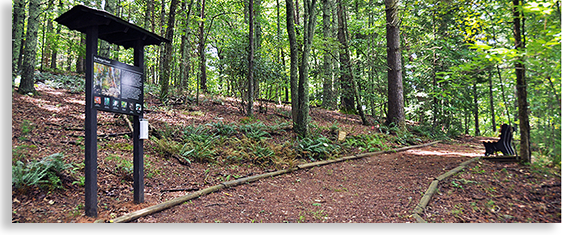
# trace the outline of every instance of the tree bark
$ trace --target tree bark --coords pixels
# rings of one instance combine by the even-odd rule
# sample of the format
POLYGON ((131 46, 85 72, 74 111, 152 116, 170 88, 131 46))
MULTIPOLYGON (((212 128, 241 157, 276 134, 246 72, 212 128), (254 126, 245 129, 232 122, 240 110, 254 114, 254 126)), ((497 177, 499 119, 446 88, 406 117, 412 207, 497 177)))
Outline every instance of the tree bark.
POLYGON ((402 66, 400 42, 400 27, 399 29, 400 21, 398 15, 398 7, 400 0, 385 0, 386 24, 387 55, 388 71, 388 111, 386 123, 388 125, 393 124, 401 128, 405 128, 404 102, 403 95, 402 70, 402 66))
POLYGON ((165 38, 171 41, 164 44, 164 55, 161 62, 162 66, 162 71, 160 71, 160 84, 161 88, 160 95, 160 100, 166 101, 168 97, 170 76, 170 62, 172 55, 173 49, 172 45, 174 29, 175 17, 175 11, 177 7, 178 0, 171 0, 169 14, 165 36, 165 38))
MULTIPOLYGON (((333 89, 332 66, 332 59, 329 53, 325 52, 324 55, 322 68, 323 72, 323 87, 322 106, 326 109, 334 109, 333 89)), ((325 40, 332 37, 331 30, 331 25, 330 16, 332 4, 330 0, 322 0, 322 5, 323 31, 323 35, 325 40)))
POLYGON ((206 80, 207 82, 206 68, 205 47, 204 29, 205 9, 205 0, 201 0, 200 3, 200 19, 201 19, 199 27, 199 45, 198 49, 200 60, 200 72, 199 76, 200 88, 203 92, 207 92, 207 87, 206 80))
POLYGON ((295 25, 294 4, 292 0, 286 0, 286 8, 287 26, 287 30, 289 42, 290 56, 290 86, 291 102, 292 114, 293 126, 296 126, 296 115, 298 108, 298 95, 297 91, 298 85, 298 48, 295 30, 295 25))
MULTIPOLYGON (((514 64, 515 68, 517 88, 517 98, 520 135, 520 159, 525 162, 531 163, 530 133, 530 128, 528 114, 527 89, 527 84, 525 76, 525 68, 523 56, 519 56, 514 64)), ((519 0, 513 0, 514 31, 515 47, 521 54, 524 48, 521 36, 522 27, 521 24, 520 4, 519 0)))
POLYGON ((303 0, 304 10, 304 21, 303 50, 299 71, 298 94, 298 100, 299 98, 298 106, 296 127, 295 129, 296 133, 305 138, 308 134, 309 110, 309 83, 308 72, 309 68, 308 61, 314 35, 316 23, 316 0, 303 0))
POLYGON ((345 20, 345 7, 342 2, 342 0, 338 0, 337 5, 338 30, 337 35, 338 40, 340 44, 339 52, 340 66, 340 75, 341 97, 341 111, 345 113, 356 113, 355 108, 355 103, 351 70, 350 60, 350 56, 348 50, 347 37, 346 33, 345 20))
POLYGON ((489 88, 490 110, 492 121, 492 129, 494 133, 497 131, 496 125, 495 112, 494 108, 493 89, 493 83, 492 78, 493 78, 491 69, 490 67, 489 74, 489 88))
POLYGON ((183 26, 184 30, 183 34, 181 38, 181 47, 180 52, 181 56, 180 69, 180 89, 187 89, 188 85, 189 73, 191 69, 191 65, 190 56, 191 47, 189 39, 190 32, 189 21, 192 7, 194 0, 191 0, 187 8, 187 13, 185 13, 186 9, 186 1, 182 1, 182 12, 184 12, 184 17, 183 26))
POLYGON ((24 56, 22 64, 22 71, 21 82, 18 91, 21 94, 35 93, 36 91, 34 87, 34 76, 36 60, 37 48, 38 31, 39 21, 39 16, 41 12, 40 0, 29 0, 29 15, 27 25, 27 31, 24 52, 24 56))
POLYGON ((24 30, 23 31, 25 16, 25 0, 13 0, 13 21, 12 25, 15 27, 12 27, 12 70, 13 74, 19 73, 19 57, 22 51, 21 50, 23 44, 24 30))
POLYGON ((476 136, 480 136, 479 125, 479 113, 478 102, 478 98, 477 81, 475 80, 473 84, 473 102, 474 100, 473 106, 474 122, 475 131, 474 135, 476 136))
POLYGON ((249 31, 248 36, 249 40, 248 69, 248 97, 247 116, 252 116, 253 114, 254 85, 253 67, 254 61, 254 10, 253 6, 254 4, 253 0, 249 0, 248 9, 249 21, 248 19, 249 31))

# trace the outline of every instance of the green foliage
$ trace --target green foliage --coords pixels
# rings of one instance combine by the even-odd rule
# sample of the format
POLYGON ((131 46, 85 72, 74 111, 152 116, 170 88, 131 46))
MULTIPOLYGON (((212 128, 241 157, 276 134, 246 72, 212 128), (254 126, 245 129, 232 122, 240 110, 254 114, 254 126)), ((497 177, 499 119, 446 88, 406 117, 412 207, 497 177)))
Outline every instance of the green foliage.
POLYGON ((364 135, 348 136, 346 139, 345 144, 348 146, 352 147, 357 148, 362 151, 369 152, 374 152, 382 150, 387 150, 391 148, 385 143, 385 139, 380 137, 376 134, 372 134, 370 135, 364 135))
POLYGON ((54 74, 47 72, 41 72, 36 79, 42 81, 47 85, 52 88, 59 89, 64 89, 68 90, 73 93, 83 92, 84 90, 85 81, 83 77, 73 75, 59 74, 54 74))
POLYGON ((298 154, 302 157, 307 158, 313 161, 324 159, 326 159, 335 154, 340 150, 340 146, 332 142, 334 141, 322 136, 317 137, 304 138, 299 141, 298 140, 297 149, 298 154))
POLYGON ((120 171, 124 174, 132 175, 134 167, 133 162, 120 156, 115 154, 111 154, 110 156, 105 158, 106 161, 111 161, 115 162, 117 171, 120 171))
POLYGON ((34 128, 34 124, 28 120, 26 119, 24 120, 23 120, 21 125, 20 128, 21 134, 24 136, 30 133, 34 128))
POLYGON ((72 168, 72 164, 68 164, 64 162, 64 157, 60 152, 46 157, 39 161, 32 161, 26 164, 18 160, 12 167, 12 186, 17 189, 23 189, 38 185, 42 185, 54 188, 62 188, 62 184, 59 175, 64 171, 72 168))
MULTIPOLYGON (((475 132, 474 101, 470 86, 476 81, 477 106, 480 112, 479 122, 482 133, 489 136, 493 135, 491 118, 496 117, 496 123, 513 123, 517 114, 513 65, 513 61, 523 58, 527 73, 530 114, 532 143, 536 143, 534 153, 547 156, 555 163, 560 163, 560 122, 561 67, 560 3, 554 0, 524 1, 521 9, 525 16, 525 50, 513 49, 513 7, 510 1, 463 0, 446 2, 416 0, 403 6, 401 17, 401 41, 403 50, 405 118, 419 123, 421 136, 443 139, 443 131, 449 137, 475 132), (495 114, 491 109, 482 78, 487 78, 490 72, 492 77, 495 114)), ((200 62, 188 53, 185 61, 181 61, 181 51, 198 43, 197 32, 182 30, 196 28, 200 22, 205 21, 206 64, 208 92, 247 99, 248 47, 248 29, 244 3, 239 0, 207 1, 205 9, 207 17, 200 20, 197 11, 197 3, 193 3, 190 17, 184 11, 176 16, 178 25, 172 38, 179 39, 189 33, 186 43, 174 39, 170 64, 180 67, 170 71, 171 96, 180 94, 193 103, 198 81, 196 72, 179 73, 182 68, 200 68, 200 62)), ((359 85, 359 93, 368 113, 375 118, 384 118, 387 108, 387 85, 385 69, 386 49, 379 44, 385 41, 385 24, 384 5, 373 1, 354 1, 351 7, 346 7, 348 39, 353 65, 353 75, 359 85)), ((256 36, 254 72, 257 87, 255 97, 283 101, 288 92, 288 40, 285 32, 286 14, 282 3, 277 17, 274 1, 263 1, 256 5, 256 36)), ((41 24, 37 35, 41 53, 37 53, 38 68, 55 72, 70 72, 75 70, 78 58, 85 55, 85 46, 78 43, 83 35, 60 25, 41 24), (58 53, 56 69, 50 69, 51 55, 58 53)), ((312 44, 309 79, 312 105, 322 103, 325 74, 333 78, 338 77, 338 62, 333 60, 339 49, 339 43, 334 36, 325 37, 316 35, 312 44), (329 61, 328 72, 322 67, 326 57, 329 61)), ((164 19, 168 16, 158 3, 151 9, 145 1, 119 1, 119 7, 127 10, 120 16, 148 30, 152 26, 144 19, 149 10, 152 19, 164 19)), ((146 82, 144 94, 159 94, 159 68, 162 49, 148 46, 145 51, 146 82)), ((84 91, 83 75, 59 74, 41 71, 35 79, 55 88, 64 88, 76 92, 84 91)), ((64 2, 60 7, 44 8, 43 21, 49 22, 73 6, 64 2)), ((133 65, 133 50, 111 50, 110 57, 133 65)), ((232 125, 218 128, 216 134, 222 136, 233 136, 232 125)), ((254 128, 249 134, 251 138, 264 139, 270 136, 254 128)), ((167 139, 180 142, 175 133, 163 131, 167 139)), ((397 138, 398 143, 407 143, 410 137, 403 135, 397 138)), ((334 95, 345 92, 335 83, 334 95)), ((211 97, 212 103, 223 104, 222 100, 211 97)), ((315 32, 322 34, 320 22, 315 32)), ((253 120, 240 120, 244 126, 253 120)), ((25 25, 14 25, 14 28, 25 28, 25 25)), ((291 113, 283 113, 289 118, 291 113)))
POLYGON ((216 159, 214 158, 215 150, 217 144, 216 141, 219 138, 216 136, 207 136, 206 138, 202 137, 204 135, 191 135, 192 138, 188 139, 184 144, 179 151, 179 155, 185 160, 190 163, 192 159, 199 162, 215 162, 216 159))

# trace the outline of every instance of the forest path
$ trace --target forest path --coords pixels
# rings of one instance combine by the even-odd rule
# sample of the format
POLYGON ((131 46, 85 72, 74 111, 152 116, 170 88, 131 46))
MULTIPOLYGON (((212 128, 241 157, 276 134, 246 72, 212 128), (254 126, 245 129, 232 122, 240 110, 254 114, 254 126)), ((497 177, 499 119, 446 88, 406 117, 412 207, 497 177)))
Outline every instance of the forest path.
POLYGON ((412 211, 433 179, 473 157, 480 156, 482 151, 481 147, 470 145, 463 146, 439 143, 435 145, 388 154, 383 154, 310 168, 229 188, 191 200, 181 205, 138 219, 137 222, 148 222, 211 223, 215 222, 228 223, 316 223, 320 222, 333 223, 346 223, 350 222, 367 223, 415 222, 410 216, 412 211))

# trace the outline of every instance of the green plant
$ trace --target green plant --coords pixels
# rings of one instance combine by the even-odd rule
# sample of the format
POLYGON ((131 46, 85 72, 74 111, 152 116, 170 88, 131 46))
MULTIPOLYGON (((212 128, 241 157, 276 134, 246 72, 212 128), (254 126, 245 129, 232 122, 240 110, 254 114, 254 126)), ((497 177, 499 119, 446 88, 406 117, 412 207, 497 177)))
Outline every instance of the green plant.
POLYGON ((29 187, 37 185, 45 185, 56 188, 61 188, 62 184, 59 175, 66 170, 72 168, 72 164, 66 164, 64 161, 64 157, 61 153, 58 153, 47 156, 40 161, 32 161, 26 164, 18 160, 12 167, 12 185, 17 189, 29 187))
POLYGON ((371 134, 369 135, 363 135, 349 136, 346 140, 345 145, 348 146, 357 148, 362 151, 373 152, 381 150, 387 150, 391 148, 376 134, 371 134))
POLYGON ((156 137, 152 136, 151 135, 150 139, 153 144, 152 146, 154 151, 165 157, 175 156, 180 153, 181 148, 182 150, 182 145, 179 143, 175 141, 171 140, 169 140, 165 137, 158 139, 156 137))
POLYGON ((116 170, 122 171, 123 174, 132 174, 134 166, 133 167, 133 162, 124 158, 121 157, 121 156, 113 154, 109 155, 111 156, 105 158, 105 160, 114 161, 116 165, 116 170))
POLYGON ((30 133, 34 128, 34 124, 28 120, 23 120, 21 126, 20 125, 21 134, 24 136, 30 133))
POLYGON ((298 142, 298 147, 297 147, 299 154, 303 157, 307 157, 314 162, 316 159, 325 159, 332 154, 338 151, 340 147, 337 145, 332 143, 332 141, 325 137, 318 137, 316 138, 304 138, 298 142))
POLYGON ((205 138, 201 138, 201 136, 196 135, 192 135, 192 140, 185 143, 184 144, 179 151, 179 156, 185 160, 190 163, 192 159, 199 162, 215 162, 214 156, 215 152, 214 148, 215 146, 215 142, 218 136, 213 136, 205 138))
POLYGON ((212 123, 206 125, 213 127, 215 131, 216 134, 224 136, 231 136, 235 134, 237 130, 237 128, 234 123, 228 124, 226 124, 221 121, 220 122, 212 123))

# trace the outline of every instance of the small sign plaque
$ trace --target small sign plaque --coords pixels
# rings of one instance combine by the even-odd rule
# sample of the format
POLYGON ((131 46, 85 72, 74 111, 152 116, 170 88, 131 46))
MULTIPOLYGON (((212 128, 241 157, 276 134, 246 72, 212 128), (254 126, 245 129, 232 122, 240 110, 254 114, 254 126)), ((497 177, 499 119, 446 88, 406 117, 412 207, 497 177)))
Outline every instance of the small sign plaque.
POLYGON ((141 115, 143 111, 143 72, 141 68, 122 63, 117 61, 97 56, 94 56, 93 97, 93 107, 99 110, 134 115, 141 115))

